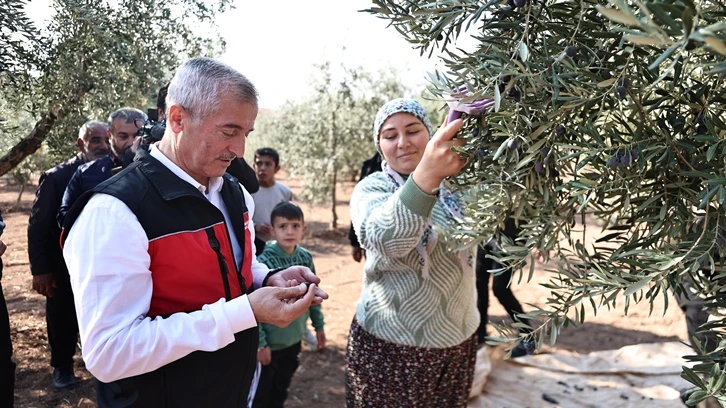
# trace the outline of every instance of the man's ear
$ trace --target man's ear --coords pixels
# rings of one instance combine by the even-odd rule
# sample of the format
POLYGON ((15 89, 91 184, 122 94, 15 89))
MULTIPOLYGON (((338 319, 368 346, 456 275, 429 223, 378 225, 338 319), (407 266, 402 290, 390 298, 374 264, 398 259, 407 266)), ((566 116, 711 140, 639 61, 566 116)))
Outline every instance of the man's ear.
POLYGON ((275 167, 275 171, 273 172, 277 173, 281 168, 278 163, 277 165, 276 163, 275 167))
POLYGON ((302 229, 302 230, 304 234, 307 229, 307 225, 303 224, 302 229))
POLYGON ((182 120, 189 117, 188 113, 182 106, 178 104, 174 104, 169 107, 169 114, 167 118, 168 125, 174 133, 179 133, 183 130, 184 124, 182 120))
POLYGON ((78 138, 77 141, 77 145, 81 153, 84 153, 84 148, 85 142, 80 138, 78 138))

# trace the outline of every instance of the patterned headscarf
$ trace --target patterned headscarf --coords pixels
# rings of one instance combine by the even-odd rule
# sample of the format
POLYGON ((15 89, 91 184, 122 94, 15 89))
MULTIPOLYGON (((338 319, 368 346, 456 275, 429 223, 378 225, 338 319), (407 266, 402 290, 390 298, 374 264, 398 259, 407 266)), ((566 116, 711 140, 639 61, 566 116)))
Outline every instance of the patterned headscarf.
POLYGON ((383 105, 378 111, 375 118, 373 130, 374 141, 376 149, 380 151, 379 146, 379 136, 381 128, 386 120, 391 116, 397 113, 408 113, 413 115, 419 119, 427 128, 430 137, 433 136, 433 129, 428 115, 425 110, 417 101, 410 99, 398 98, 390 101, 383 105))

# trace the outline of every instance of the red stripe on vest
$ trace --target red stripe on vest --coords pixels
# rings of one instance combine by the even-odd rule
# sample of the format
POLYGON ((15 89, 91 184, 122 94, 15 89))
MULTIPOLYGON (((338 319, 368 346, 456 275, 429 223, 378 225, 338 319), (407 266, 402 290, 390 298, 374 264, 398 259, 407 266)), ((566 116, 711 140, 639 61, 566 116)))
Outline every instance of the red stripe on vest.
MULTIPOLYGON (((179 312, 199 310, 206 304, 214 303, 225 296, 223 278, 216 253, 211 247, 205 230, 190 232, 181 232, 150 241, 148 251, 151 257, 150 269, 152 274, 153 289, 151 302, 148 314, 151 317, 179 312)), ((213 226, 216 237, 220 244, 220 249, 225 258, 230 272, 226 277, 229 285, 232 298, 243 295, 235 272, 235 263, 224 222, 213 226)))

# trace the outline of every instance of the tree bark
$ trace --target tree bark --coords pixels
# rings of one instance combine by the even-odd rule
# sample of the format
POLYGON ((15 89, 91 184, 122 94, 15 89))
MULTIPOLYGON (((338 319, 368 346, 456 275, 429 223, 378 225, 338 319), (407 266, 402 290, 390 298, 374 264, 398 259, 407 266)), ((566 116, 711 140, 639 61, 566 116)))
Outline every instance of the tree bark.
POLYGON ((42 116, 28 136, 24 138, 14 146, 12 147, 10 151, 0 158, 0 176, 4 175, 10 171, 23 161, 28 156, 36 152, 40 147, 52 128, 56 121, 58 116, 54 111, 50 110, 42 116))
POLYGON ((332 115, 330 138, 331 146, 331 160, 333 161, 332 172, 333 170, 331 185, 331 208, 332 214, 331 229, 336 230, 338 218, 336 205, 336 201, 337 165, 336 159, 337 149, 337 143, 335 122, 336 118, 336 112, 333 110, 332 115))
POLYGON ((338 216, 337 213, 337 207, 336 203, 337 199, 336 187, 337 181, 337 166, 334 162, 334 166, 332 180, 332 202, 333 200, 332 209, 332 229, 337 229, 338 216))
POLYGON ((23 182, 20 186, 20 188, 18 196, 14 205, 13 208, 14 209, 18 207, 21 201, 22 197, 23 194, 27 184, 27 182, 23 182))

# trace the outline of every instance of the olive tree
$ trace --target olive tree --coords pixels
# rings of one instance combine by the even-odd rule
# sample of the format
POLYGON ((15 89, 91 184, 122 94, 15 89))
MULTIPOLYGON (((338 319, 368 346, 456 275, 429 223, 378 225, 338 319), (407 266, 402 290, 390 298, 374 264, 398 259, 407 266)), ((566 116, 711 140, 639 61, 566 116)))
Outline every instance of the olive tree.
MULTIPOLYGON (((461 151, 469 165, 452 182, 468 193, 467 215, 457 235, 475 240, 491 237, 507 216, 513 217, 522 230, 513 242, 506 240, 497 257, 532 277, 535 249, 551 256, 556 268, 546 286, 552 291, 547 304, 527 315, 541 324, 531 335, 539 345, 546 341, 554 343, 562 327, 583 322, 588 309, 619 306, 627 313, 630 303, 643 301, 668 303, 669 291, 680 292, 687 281, 712 311, 726 306, 723 256, 726 251, 726 101, 726 4, 716 0, 507 0, 441 0, 437 1, 375 0, 369 12, 385 19, 422 53, 440 50, 445 69, 431 74, 431 89, 449 101, 465 104, 491 100, 492 109, 464 114, 465 126, 459 135, 469 142, 461 151), (604 227, 593 244, 585 244, 585 217, 602 219, 604 227), (476 46, 464 51, 454 45, 464 34, 473 37, 476 46)), ((684 378, 703 389, 691 395, 690 404, 714 394, 723 402, 726 377, 721 366, 723 347, 708 353, 694 340, 698 363, 693 370, 684 368, 684 378)), ((725 321, 718 317, 700 328, 722 340, 725 321)))
POLYGON ((170 77, 172 71, 185 57, 216 53, 224 45, 214 32, 208 36, 195 27, 209 27, 216 15, 229 7, 229 0, 175 0, 163 2, 148 0, 53 0, 53 11, 47 26, 41 29, 35 27, 27 14, 24 0, 10 0, 0 7, 0 97, 4 102, 3 107, 11 110, 0 111, 3 138, 13 143, 0 159, 0 175, 7 173, 46 142, 57 160, 67 158, 73 151, 78 127, 88 119, 103 119, 113 110, 126 105, 142 107, 155 97, 157 91, 170 77), (30 128, 10 121, 16 110, 26 111, 33 119, 30 128))
POLYGON ((300 176, 303 181, 302 199, 317 203, 329 203, 331 207, 331 228, 337 228, 338 217, 336 207, 336 184, 345 177, 349 178, 359 169, 363 161, 375 152, 372 136, 372 123, 378 108, 389 99, 405 95, 405 91, 393 72, 370 73, 357 68, 341 66, 339 70, 333 70, 328 62, 319 66, 319 72, 312 79, 312 91, 300 101, 289 101, 278 111, 261 119, 259 130, 265 143, 279 151, 282 160, 293 176, 300 176))

